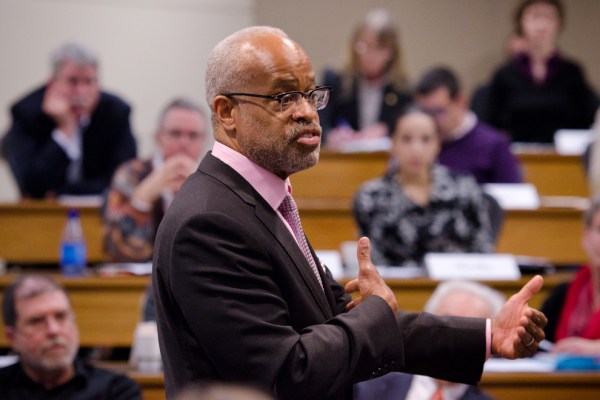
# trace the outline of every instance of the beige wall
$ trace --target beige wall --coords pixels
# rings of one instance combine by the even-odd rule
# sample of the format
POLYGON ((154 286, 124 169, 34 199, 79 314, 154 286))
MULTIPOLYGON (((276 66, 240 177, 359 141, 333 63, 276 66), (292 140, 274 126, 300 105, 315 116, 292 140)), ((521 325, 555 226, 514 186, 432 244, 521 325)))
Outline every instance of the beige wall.
MULTIPOLYGON (((421 71, 434 64, 443 63, 457 69, 468 91, 489 77, 495 67, 502 59, 504 41, 511 29, 513 6, 519 2, 515 0, 307 0, 300 1, 257 0, 257 23, 277 26, 283 29, 302 45, 312 57, 315 70, 321 72, 324 67, 338 67, 344 58, 348 39, 353 28, 366 12, 375 7, 383 7, 392 12, 400 28, 406 66, 412 80, 417 80, 421 71)), ((600 89, 600 0, 564 0, 567 11, 566 29, 561 39, 561 45, 565 52, 581 62, 585 66, 588 76, 596 89, 600 89)))
MULTIPOLYGON (((254 22, 254 0, 0 0, 0 46, 2 57, 0 64, 0 137, 9 126, 9 107, 15 100, 47 79, 50 69, 48 60, 50 52, 64 41, 78 39, 88 44, 96 50, 101 60, 101 82, 105 89, 119 94, 133 106, 132 120, 139 146, 139 155, 148 156, 153 148, 153 132, 156 116, 165 103, 177 95, 188 96, 204 106, 204 69, 208 52, 220 40, 231 32, 254 22)), ((18 195, 7 164, 3 160, 0 164, 0 201, 17 200, 18 195)))

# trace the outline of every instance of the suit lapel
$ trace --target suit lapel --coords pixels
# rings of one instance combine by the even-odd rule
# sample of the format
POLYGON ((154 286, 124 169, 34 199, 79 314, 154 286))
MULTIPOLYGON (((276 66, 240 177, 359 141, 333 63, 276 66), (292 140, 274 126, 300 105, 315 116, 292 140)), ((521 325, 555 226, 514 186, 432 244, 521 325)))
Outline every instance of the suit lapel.
MULTIPOLYGON (((265 207, 259 203, 256 208, 256 216, 273 235, 289 255, 294 264, 294 266, 299 272, 304 282, 310 290, 313 297, 323 312, 326 318, 331 318, 333 315, 327 300, 323 289, 319 283, 308 261, 299 247, 294 237, 279 217, 268 205, 265 207)), ((318 259, 313 255, 316 263, 319 263, 318 259)), ((326 282, 323 277, 321 273, 322 281, 326 282)))
MULTIPOLYGON (((200 167, 202 171, 218 179, 238 194, 243 201, 255 207, 255 214, 264 226, 274 237, 289 256, 293 263, 293 268, 297 269, 303 281, 309 289, 313 297, 326 318, 332 318, 333 314, 324 292, 305 257, 291 233, 277 214, 249 183, 230 167, 210 154, 207 154, 200 167)), ((327 282, 322 274, 323 282, 327 282)), ((315 257, 315 263, 319 259, 315 257)))

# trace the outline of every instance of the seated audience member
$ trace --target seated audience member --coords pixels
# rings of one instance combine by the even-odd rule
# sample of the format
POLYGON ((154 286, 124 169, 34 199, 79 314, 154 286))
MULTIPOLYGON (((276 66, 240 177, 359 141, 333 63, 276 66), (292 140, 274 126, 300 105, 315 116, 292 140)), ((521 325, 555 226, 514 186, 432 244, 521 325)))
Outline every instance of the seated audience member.
MULTIPOLYGON (((382 377, 354 385, 354 400, 403 400, 407 399, 420 400, 440 399, 449 400, 488 400, 492 398, 481 391, 475 386, 435 379, 427 376, 398 373, 391 373, 382 377)), ((503 294, 486 286, 474 282, 464 281, 448 281, 439 284, 426 304, 424 311, 433 314, 444 316, 457 316, 475 318, 494 318, 501 310, 505 301, 503 294)))
POLYGON ((63 287, 50 278, 42 275, 23 275, 5 289, 2 310, 6 337, 13 351, 19 355, 18 363, 0 369, 0 396, 3 400, 42 399, 58 399, 62 400, 77 399, 118 400, 142 399, 140 389, 136 383, 125 376, 84 364, 81 360, 76 359, 79 343, 79 332, 69 298, 63 287))
POLYGON ((515 16, 516 32, 524 37, 527 43, 525 52, 519 54, 499 68, 492 79, 489 96, 489 122, 494 126, 511 134, 513 142, 529 142, 552 143, 555 131, 562 128, 587 129, 592 125, 595 111, 598 106, 598 98, 585 79, 582 68, 575 62, 566 57, 558 48, 558 37, 564 23, 564 8, 560 0, 524 0, 518 6, 515 16))
POLYGON ((580 269, 571 282, 557 286, 550 294, 542 306, 542 310, 549 320, 545 330, 547 340, 556 342, 554 352, 562 352, 584 354, 600 354, 600 197, 596 196, 592 200, 591 204, 584 217, 585 226, 582 238, 582 244, 589 262, 580 269))
POLYGON ((438 159, 440 164, 454 170, 472 174, 479 183, 518 183, 522 181, 521 170, 518 160, 511 152, 509 139, 489 126, 480 122, 475 114, 468 110, 467 101, 456 76, 451 70, 443 67, 438 67, 430 70, 423 75, 416 88, 416 102, 422 110, 433 116, 441 139, 441 148, 438 159))
MULTIPOLYGON (((481 121, 489 121, 489 102, 490 82, 486 82, 478 86, 472 93, 470 104, 470 108, 477 116, 481 121)), ((505 51, 506 59, 509 60, 526 51, 527 42, 521 35, 515 32, 511 32, 507 38, 505 45, 505 51)))
MULTIPOLYGON (((207 136, 205 115, 198 105, 188 99, 176 99, 167 105, 160 116, 155 136, 159 148, 150 160, 130 160, 119 167, 113 178, 107 197, 103 219, 105 228, 104 249, 106 258, 112 262, 151 262, 154 241, 159 224, 174 195, 188 176, 196 170, 205 146, 207 136)), ((149 285, 143 307, 143 321, 154 320, 154 300, 152 288, 149 285)))
POLYGON ((339 73, 328 69, 324 75, 324 85, 333 87, 328 107, 320 113, 325 139, 324 144, 330 149, 339 149, 352 140, 386 137, 392 132, 396 120, 406 109, 412 100, 407 88, 400 43, 391 15, 384 9, 375 9, 368 13, 362 23, 356 27, 350 42, 347 66, 339 73))
POLYGON ((194 385, 187 388, 182 391, 176 396, 176 400, 275 400, 272 396, 258 389, 246 385, 230 383, 211 383, 213 384, 199 385, 194 385))
POLYGON ((3 141, 3 153, 10 165, 23 197, 46 198, 64 194, 77 195, 101 194, 108 186, 111 178, 118 165, 136 155, 136 144, 130 126, 130 107, 122 99, 100 90, 98 79, 98 61, 95 54, 85 46, 73 43, 67 43, 56 50, 52 56, 52 75, 46 84, 29 94, 11 107, 12 124, 3 141))
POLYGON ((167 207, 185 179, 196 170, 205 146, 207 136, 205 115, 199 106, 187 99, 176 99, 167 105, 160 115, 155 135, 157 146, 157 150, 152 158, 147 160, 134 159, 122 164, 117 170, 112 180, 107 196, 103 219, 105 227, 104 249, 106 258, 112 262, 151 262, 154 240, 158 226, 167 207))
POLYGON ((431 252, 494 252, 494 245, 489 219, 481 190, 472 176, 453 172, 435 162, 440 148, 439 138, 433 117, 421 111, 410 111, 399 119, 392 140, 392 157, 398 165, 382 178, 367 182, 359 190, 354 201, 354 213, 361 236, 368 236, 372 243, 372 260, 377 265, 421 264, 426 253, 431 252))

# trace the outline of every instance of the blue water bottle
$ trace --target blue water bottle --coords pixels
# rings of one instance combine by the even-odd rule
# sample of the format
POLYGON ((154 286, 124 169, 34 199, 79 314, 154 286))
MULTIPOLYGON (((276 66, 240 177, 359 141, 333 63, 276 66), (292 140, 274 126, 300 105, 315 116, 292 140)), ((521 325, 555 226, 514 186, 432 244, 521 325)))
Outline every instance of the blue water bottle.
POLYGON ((60 266, 62 274, 66 276, 80 276, 84 274, 87 262, 87 250, 82 228, 79 211, 72 209, 67 212, 67 222, 61 239, 60 248, 60 266))

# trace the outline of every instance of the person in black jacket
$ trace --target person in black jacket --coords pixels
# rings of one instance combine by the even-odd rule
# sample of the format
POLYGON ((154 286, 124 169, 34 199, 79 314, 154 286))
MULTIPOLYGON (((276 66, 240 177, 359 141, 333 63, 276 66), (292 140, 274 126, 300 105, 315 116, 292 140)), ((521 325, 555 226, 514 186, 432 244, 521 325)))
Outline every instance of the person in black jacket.
POLYGON ((138 400, 142 399, 139 385, 125 376, 114 372, 88 365, 76 358, 79 345, 79 333, 73 309, 65 289, 50 277, 42 275, 22 275, 5 289, 2 307, 5 335, 12 349, 19 357, 18 362, 0 369, 0 386, 3 400, 37 399, 52 400, 79 400, 84 399, 107 400, 138 400))
POLYGON ((560 129, 589 129, 594 120, 594 114, 599 104, 597 95, 586 81, 583 70, 580 65, 566 57, 558 48, 558 36, 564 24, 564 8, 560 0, 526 0, 521 2, 515 14, 515 31, 527 41, 526 51, 520 53, 497 70, 492 80, 489 93, 488 110, 489 123, 499 129, 508 132, 514 142, 552 143, 556 131, 560 129))
POLYGON ((115 170, 119 164, 136 156, 136 144, 130 125, 130 106, 117 96, 101 91, 98 81, 98 60, 93 52, 81 44, 67 43, 56 50, 52 56, 53 72, 47 84, 35 90, 14 104, 11 109, 12 124, 3 141, 2 151, 10 166, 23 197, 42 198, 51 198, 61 194, 80 195, 101 194, 108 185, 115 170))

